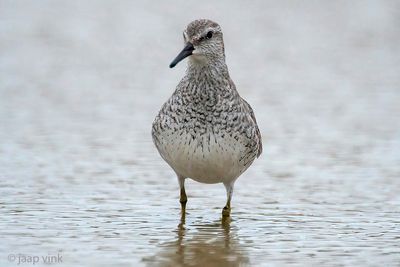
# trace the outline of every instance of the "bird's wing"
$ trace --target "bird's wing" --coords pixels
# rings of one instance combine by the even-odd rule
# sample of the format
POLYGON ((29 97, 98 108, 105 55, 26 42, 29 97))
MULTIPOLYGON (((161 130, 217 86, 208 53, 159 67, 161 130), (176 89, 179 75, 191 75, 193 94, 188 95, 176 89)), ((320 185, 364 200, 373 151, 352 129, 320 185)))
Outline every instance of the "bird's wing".
POLYGON ((257 123, 254 112, 250 105, 249 105, 247 101, 242 98, 244 104, 254 123, 255 124, 257 141, 258 145, 258 151, 257 156, 258 158, 261 154, 263 149, 262 143, 262 139, 260 131, 258 126, 257 123))

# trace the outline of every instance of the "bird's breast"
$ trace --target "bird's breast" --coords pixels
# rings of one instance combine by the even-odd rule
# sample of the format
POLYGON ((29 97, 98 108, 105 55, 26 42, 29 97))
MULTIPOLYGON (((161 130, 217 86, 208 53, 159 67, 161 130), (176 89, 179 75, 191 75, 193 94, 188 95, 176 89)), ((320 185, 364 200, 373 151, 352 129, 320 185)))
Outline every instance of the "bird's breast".
POLYGON ((161 155, 170 166, 180 175, 205 183, 215 183, 227 181, 235 179, 247 168, 243 160, 243 154, 246 153, 246 145, 237 137, 227 133, 215 133, 212 128, 197 128, 184 128, 177 130, 172 129, 166 130, 156 136, 156 145, 161 155))

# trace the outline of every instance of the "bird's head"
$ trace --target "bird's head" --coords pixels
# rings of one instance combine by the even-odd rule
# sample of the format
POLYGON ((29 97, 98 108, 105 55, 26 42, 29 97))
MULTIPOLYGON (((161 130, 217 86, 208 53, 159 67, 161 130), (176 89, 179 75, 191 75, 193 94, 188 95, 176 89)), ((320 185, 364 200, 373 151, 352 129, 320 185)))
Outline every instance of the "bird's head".
POLYGON ((216 61, 225 60, 223 36, 220 26, 211 20, 203 19, 192 21, 183 32, 185 47, 171 63, 169 68, 172 68, 183 59, 189 56, 191 63, 205 65, 216 61))

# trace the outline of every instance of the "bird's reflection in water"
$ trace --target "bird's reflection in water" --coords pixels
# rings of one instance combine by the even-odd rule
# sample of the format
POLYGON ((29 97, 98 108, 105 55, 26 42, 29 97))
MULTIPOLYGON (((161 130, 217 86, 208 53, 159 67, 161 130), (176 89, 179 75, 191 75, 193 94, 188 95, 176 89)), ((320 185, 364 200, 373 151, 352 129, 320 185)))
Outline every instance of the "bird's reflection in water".
POLYGON ((160 251, 152 257, 145 260, 148 266, 216 266, 220 267, 227 266, 246 266, 250 264, 249 259, 239 242, 235 234, 235 229, 231 227, 231 219, 229 218, 213 222, 191 225, 187 226, 185 216, 182 216, 179 224, 176 230, 176 236, 174 241, 168 242, 162 245, 160 251))

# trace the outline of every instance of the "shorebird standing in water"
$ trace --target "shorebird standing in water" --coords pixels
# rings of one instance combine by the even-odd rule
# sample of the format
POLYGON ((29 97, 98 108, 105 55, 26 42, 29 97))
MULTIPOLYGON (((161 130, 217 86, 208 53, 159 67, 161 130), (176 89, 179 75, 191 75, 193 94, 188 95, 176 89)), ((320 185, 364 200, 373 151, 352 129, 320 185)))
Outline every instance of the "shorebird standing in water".
POLYGON ((153 140, 161 156, 177 174, 180 187, 180 201, 183 214, 185 213, 187 198, 184 185, 185 179, 189 178, 202 183, 223 183, 227 192, 227 202, 221 213, 226 217, 230 215, 232 194, 235 181, 252 163, 262 152, 262 142, 260 132, 252 108, 237 92, 234 84, 229 75, 225 59, 223 36, 220 26, 211 20, 201 19, 193 21, 189 24, 183 34, 185 47, 171 63, 170 69, 185 58, 190 57, 186 73, 173 94, 163 106, 153 122, 152 131, 153 140))

